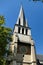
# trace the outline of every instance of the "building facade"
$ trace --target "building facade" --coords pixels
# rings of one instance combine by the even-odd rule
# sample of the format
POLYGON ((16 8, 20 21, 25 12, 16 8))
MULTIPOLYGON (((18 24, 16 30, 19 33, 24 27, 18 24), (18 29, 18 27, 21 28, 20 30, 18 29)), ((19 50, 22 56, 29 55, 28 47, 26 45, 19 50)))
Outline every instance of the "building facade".
POLYGON ((16 23, 14 28, 13 35, 13 40, 10 44, 10 51, 12 52, 12 56, 9 56, 8 60, 9 62, 10 60, 9 65, 37 65, 36 54, 34 40, 32 38, 31 33, 31 29, 28 25, 27 20, 25 18, 24 11, 22 7, 23 6, 21 6, 19 15, 16 23))

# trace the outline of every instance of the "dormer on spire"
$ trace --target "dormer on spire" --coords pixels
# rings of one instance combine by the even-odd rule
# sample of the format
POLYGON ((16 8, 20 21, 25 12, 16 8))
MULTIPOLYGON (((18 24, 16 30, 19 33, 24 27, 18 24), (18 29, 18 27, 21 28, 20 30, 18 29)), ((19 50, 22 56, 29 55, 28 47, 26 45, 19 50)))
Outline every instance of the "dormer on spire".
POLYGON ((26 21, 26 25, 24 26, 28 27, 27 18, 26 21))

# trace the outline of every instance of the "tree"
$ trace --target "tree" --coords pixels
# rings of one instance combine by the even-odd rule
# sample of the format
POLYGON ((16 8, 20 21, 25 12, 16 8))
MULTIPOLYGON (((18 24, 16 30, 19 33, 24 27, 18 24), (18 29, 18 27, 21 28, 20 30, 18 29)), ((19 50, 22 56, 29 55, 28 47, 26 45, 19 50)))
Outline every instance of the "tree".
POLYGON ((4 16, 0 16, 0 65, 5 65, 5 61, 4 56, 5 55, 7 51, 6 47, 7 45, 11 40, 11 32, 12 32, 11 28, 9 28, 5 27, 5 20, 4 16))

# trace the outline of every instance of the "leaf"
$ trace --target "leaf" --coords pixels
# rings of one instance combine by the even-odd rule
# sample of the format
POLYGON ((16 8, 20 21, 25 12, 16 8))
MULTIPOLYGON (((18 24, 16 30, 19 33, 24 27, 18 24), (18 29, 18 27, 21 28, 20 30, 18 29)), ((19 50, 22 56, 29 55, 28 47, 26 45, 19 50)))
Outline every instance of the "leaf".
POLYGON ((6 48, 8 43, 12 40, 12 35, 11 37, 12 32, 11 28, 6 27, 3 25, 5 22, 4 16, 0 16, 0 65, 5 65, 4 55, 7 53, 8 53, 6 48))

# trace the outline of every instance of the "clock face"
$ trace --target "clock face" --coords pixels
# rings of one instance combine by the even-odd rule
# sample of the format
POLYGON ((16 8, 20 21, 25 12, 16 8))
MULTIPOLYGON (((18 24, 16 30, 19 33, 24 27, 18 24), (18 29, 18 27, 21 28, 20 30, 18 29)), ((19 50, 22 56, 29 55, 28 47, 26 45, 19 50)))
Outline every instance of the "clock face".
POLYGON ((31 52, 31 45, 30 44, 26 44, 22 42, 18 42, 17 49, 17 53, 20 54, 29 54, 30 56, 31 52))
POLYGON ((25 46, 21 46, 20 49, 19 47, 20 53, 25 54, 27 50, 25 46))

